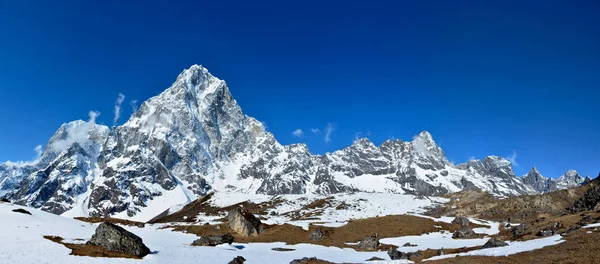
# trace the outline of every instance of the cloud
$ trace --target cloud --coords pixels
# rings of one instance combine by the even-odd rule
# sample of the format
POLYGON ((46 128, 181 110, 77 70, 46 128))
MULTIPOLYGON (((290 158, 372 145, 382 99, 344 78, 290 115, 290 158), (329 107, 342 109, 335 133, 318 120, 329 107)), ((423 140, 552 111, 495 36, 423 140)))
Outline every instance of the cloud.
POLYGON ((114 109, 114 114, 113 125, 116 125, 117 122, 120 117, 121 107, 122 102, 124 101, 125 97, 122 93, 119 93, 118 97, 115 102, 114 109))
POLYGON ((333 124, 332 123, 328 123, 325 129, 325 135, 324 139, 326 143, 329 143, 331 140, 331 135, 332 133, 335 129, 333 124))
POLYGON ((301 137, 305 134, 304 133, 302 129, 297 129, 291 133, 293 134, 293 135, 297 137, 301 137))
POLYGON ((474 161, 477 159, 473 156, 470 156, 466 159, 469 161, 474 161))
POLYGON ((71 147, 75 142, 81 145, 88 141, 90 130, 94 129, 96 122, 97 117, 100 116, 100 112, 96 111, 89 111, 89 120, 81 125, 70 125, 65 128, 64 134, 64 138, 53 142, 48 145, 48 148, 52 149, 54 152, 59 153, 71 147))
POLYGON ((517 155, 516 151, 513 150, 513 152, 511 156, 506 157, 504 158, 508 160, 509 162, 510 160, 511 165, 515 166, 519 166, 519 165, 516 160, 517 159, 517 155))
POLYGON ((131 100, 130 103, 131 108, 132 106, 132 113, 136 113, 138 109, 137 102, 139 101, 135 100, 131 100))
POLYGON ((42 156, 43 152, 43 146, 41 145, 37 145, 34 149, 34 150, 36 154, 36 159, 40 158, 42 156))
POLYGON ((320 129, 316 128, 312 128, 311 131, 312 133, 316 134, 320 133, 320 129))

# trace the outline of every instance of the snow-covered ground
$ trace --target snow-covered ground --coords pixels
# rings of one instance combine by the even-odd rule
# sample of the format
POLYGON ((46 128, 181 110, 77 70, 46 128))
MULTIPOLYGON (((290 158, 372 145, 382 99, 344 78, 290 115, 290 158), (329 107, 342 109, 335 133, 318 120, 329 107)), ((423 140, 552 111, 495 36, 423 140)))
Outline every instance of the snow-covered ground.
MULTIPOLYGON (((276 206, 267 210, 268 216, 263 222, 267 224, 281 224, 286 223, 302 227, 308 230, 308 226, 312 223, 324 226, 337 227, 344 225, 350 220, 368 218, 388 215, 417 214, 425 212, 427 208, 436 206, 448 201, 440 197, 432 197, 420 198, 410 195, 383 193, 368 193, 336 194, 328 196, 312 195, 283 195, 275 196, 239 193, 216 192, 210 200, 211 204, 216 207, 224 207, 247 201, 257 204, 274 200, 281 200, 276 206), (329 204, 321 207, 307 209, 302 207, 321 199, 326 199, 329 204), (285 213, 297 211, 302 215, 311 214, 310 219, 302 220, 292 220, 293 216, 285 213)), ((218 223, 216 219, 222 218, 225 214, 218 217, 201 214, 196 217, 198 222, 218 223)), ((454 218, 448 218, 444 220, 450 221, 454 218)), ((440 219, 432 218, 438 221, 440 219)))

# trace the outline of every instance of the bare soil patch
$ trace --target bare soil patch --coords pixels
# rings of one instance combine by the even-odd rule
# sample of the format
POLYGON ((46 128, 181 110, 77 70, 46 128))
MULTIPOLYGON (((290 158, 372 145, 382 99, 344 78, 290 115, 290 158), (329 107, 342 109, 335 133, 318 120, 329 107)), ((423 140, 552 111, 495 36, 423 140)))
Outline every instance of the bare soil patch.
POLYGON ((75 217, 74 219, 85 222, 92 223, 99 223, 106 222, 114 224, 118 224, 122 225, 131 226, 144 227, 145 223, 128 220, 116 218, 112 218, 92 217, 75 217))
POLYGON ((109 258, 120 258, 143 259, 138 257, 126 254, 120 252, 108 251, 100 247, 92 245, 82 244, 75 244, 62 242, 64 238, 57 236, 43 236, 47 239, 56 243, 59 243, 72 250, 70 255, 81 256, 100 257, 109 258))

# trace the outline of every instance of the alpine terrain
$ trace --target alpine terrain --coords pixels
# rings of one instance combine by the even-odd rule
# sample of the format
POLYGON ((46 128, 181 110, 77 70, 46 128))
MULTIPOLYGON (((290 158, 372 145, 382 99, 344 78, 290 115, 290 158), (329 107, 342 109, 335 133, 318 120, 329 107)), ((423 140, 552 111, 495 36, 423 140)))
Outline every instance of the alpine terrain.
POLYGON ((146 220, 171 207, 178 208, 212 191, 270 195, 289 194, 329 194, 363 192, 407 194, 426 196, 438 196, 465 190, 485 191, 497 196, 509 196, 544 193, 579 186, 586 180, 572 169, 556 180, 544 177, 534 168, 524 177, 516 177, 509 161, 499 156, 490 156, 460 164, 451 163, 427 131, 421 132, 410 141, 388 140, 377 146, 366 138, 359 139, 344 149, 322 155, 312 154, 305 144, 282 145, 254 118, 245 115, 231 94, 225 82, 211 75, 205 67, 195 65, 181 73, 170 87, 160 94, 147 100, 123 125, 111 128, 95 123, 95 113, 90 113, 90 121, 74 121, 62 125, 47 143, 41 157, 33 162, 7 163, 0 165, 0 195, 18 204, 32 207, 56 214, 72 216, 114 216, 124 218, 143 215, 146 220))

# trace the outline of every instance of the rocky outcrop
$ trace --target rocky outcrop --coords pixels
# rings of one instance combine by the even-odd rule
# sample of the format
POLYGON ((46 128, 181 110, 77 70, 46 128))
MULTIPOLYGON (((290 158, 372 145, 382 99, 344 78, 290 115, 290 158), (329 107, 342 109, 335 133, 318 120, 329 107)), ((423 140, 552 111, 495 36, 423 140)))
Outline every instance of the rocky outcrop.
POLYGON ((574 204, 568 209, 572 213, 576 213, 595 209, 600 203, 600 186, 591 186, 578 200, 574 202, 574 204))
POLYGON ((461 228, 454 232, 452 238, 470 238, 474 236, 475 234, 473 230, 472 229, 465 226, 461 227, 461 228))
POLYGON ((379 238, 376 234, 365 238, 358 243, 358 249, 365 250, 377 250, 380 244, 379 242, 379 238))
POLYGON ((245 209, 240 207, 233 209, 229 211, 227 218, 229 226, 233 230, 237 233, 245 237, 258 236, 260 232, 261 221, 252 214, 245 209))
POLYGON ((408 254, 405 253, 397 250, 396 248, 390 248, 387 252, 388 255, 391 259, 392 260, 409 259, 408 254))
POLYGON ((137 257, 143 257, 150 254, 150 250, 143 242, 141 238, 119 226, 110 223, 104 222, 97 227, 95 232, 87 244, 101 247, 106 250, 118 252, 137 257))
POLYGON ((530 226, 531 225, 527 223, 523 223, 519 225, 519 226, 511 228, 510 232, 512 235, 514 239, 516 239, 526 235, 527 230, 530 226))
POLYGON ((495 238, 490 238, 483 246, 482 248, 490 248, 499 247, 508 246, 508 244, 506 242, 499 240, 495 238))
POLYGON ((234 237, 230 234, 224 234, 226 235, 214 236, 203 236, 192 243, 193 246, 216 246, 222 244, 232 244, 234 241, 234 237))
POLYGON ((452 223, 461 226, 469 226, 470 222, 467 217, 455 217, 457 218, 453 219, 452 223))

